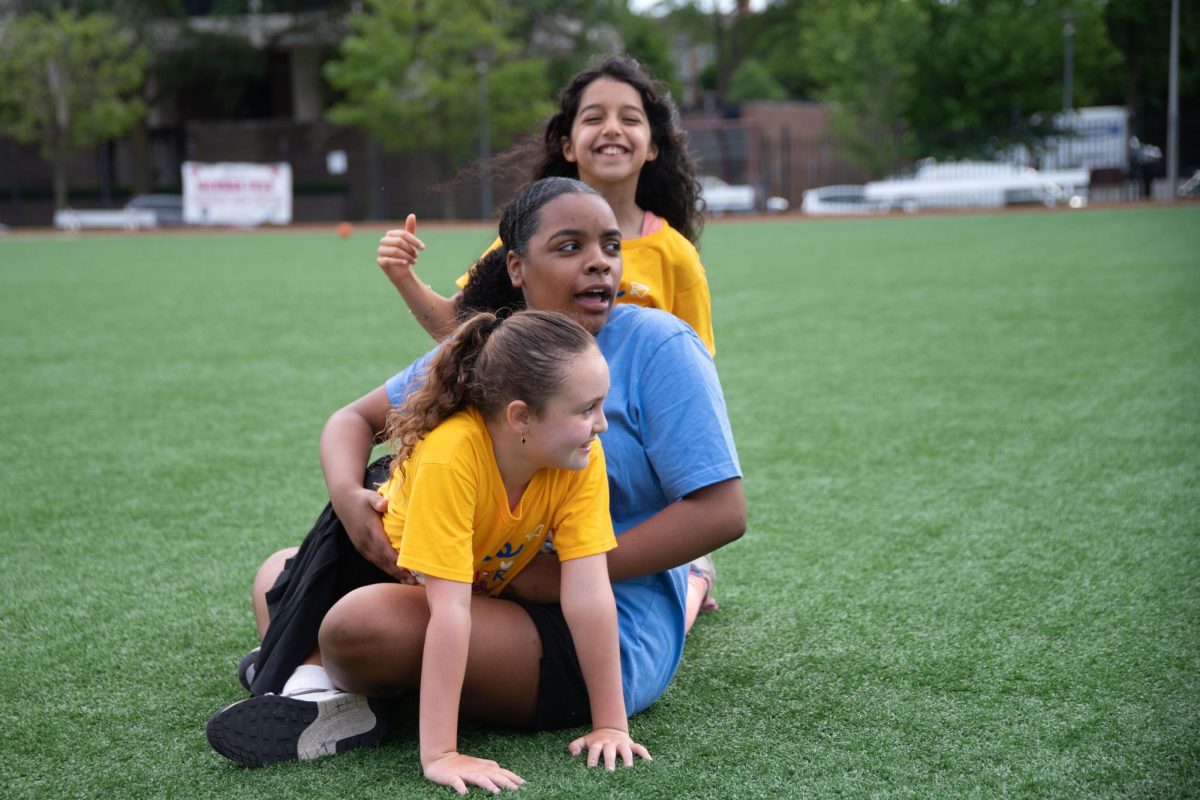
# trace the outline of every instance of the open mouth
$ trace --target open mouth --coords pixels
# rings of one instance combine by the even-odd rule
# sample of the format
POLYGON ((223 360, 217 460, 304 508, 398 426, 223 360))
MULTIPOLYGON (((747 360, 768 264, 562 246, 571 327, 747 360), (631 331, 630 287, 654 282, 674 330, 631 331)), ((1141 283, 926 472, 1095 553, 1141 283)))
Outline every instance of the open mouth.
POLYGON ((628 148, 618 145, 606 145, 598 148, 597 152, 601 155, 610 156, 619 156, 627 154, 629 152, 628 148))
POLYGON ((574 296, 580 304, 588 308, 601 309, 605 309, 611 304, 613 297, 613 289, 601 287, 587 290, 578 293, 574 296))

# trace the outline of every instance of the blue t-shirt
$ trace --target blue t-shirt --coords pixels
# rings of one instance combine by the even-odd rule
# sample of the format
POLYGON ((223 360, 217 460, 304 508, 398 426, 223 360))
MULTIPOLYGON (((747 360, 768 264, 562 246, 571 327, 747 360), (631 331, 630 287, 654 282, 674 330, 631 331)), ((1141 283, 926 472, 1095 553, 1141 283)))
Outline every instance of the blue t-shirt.
MULTIPOLYGON (((604 408, 609 427, 601 437, 607 460, 612 522, 618 536, 691 492, 741 475, 721 388, 714 365, 701 340, 687 324, 663 311, 621 304, 616 306, 596 341, 610 368, 611 386, 604 408)), ((677 669, 683 651, 687 572, 686 564, 669 571, 613 583, 618 615, 624 695, 627 713, 632 714, 647 708, 664 692, 677 669)), ((431 352, 388 381, 385 387, 393 404, 399 404, 422 377, 431 352)))

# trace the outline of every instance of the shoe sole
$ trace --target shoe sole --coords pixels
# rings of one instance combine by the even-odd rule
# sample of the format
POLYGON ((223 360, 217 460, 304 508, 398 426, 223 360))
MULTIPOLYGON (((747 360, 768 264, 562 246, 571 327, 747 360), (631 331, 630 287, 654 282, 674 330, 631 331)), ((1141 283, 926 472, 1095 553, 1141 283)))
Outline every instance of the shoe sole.
POLYGON ((260 766, 281 761, 308 760, 377 744, 386 732, 385 720, 377 711, 380 704, 361 695, 340 693, 335 696, 314 701, 305 701, 277 695, 265 695, 236 703, 214 714, 206 726, 206 737, 215 751, 238 763, 249 766, 260 766))

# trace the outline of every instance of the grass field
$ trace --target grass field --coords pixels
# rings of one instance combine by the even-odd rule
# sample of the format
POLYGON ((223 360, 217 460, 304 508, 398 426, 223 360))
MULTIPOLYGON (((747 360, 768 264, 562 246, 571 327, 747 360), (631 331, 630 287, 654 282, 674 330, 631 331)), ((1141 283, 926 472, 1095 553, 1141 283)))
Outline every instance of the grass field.
MULTIPOLYGON (((612 775, 589 772, 566 756, 567 734, 526 735, 465 726, 462 749, 497 759, 529 780, 522 798, 1200 797, 1200 206, 1059 213, 710 224, 702 247, 713 290, 720 370, 746 476, 750 531, 718 556, 720 612, 699 621, 672 689, 632 724, 656 761, 612 775)), ((429 344, 372 263, 377 231, 342 239, 323 232, 0 238, 0 458, 0 637, 0 795, 6 798, 344 798, 451 797, 420 779, 414 725, 394 733, 381 748, 310 763, 241 770, 213 753, 202 736, 208 714, 243 695, 232 669, 254 639, 247 593, 252 572, 268 552, 298 542, 324 501, 315 443, 328 412, 380 383, 429 344)), ((492 236, 480 230, 427 230, 423 276, 442 289, 492 236)))

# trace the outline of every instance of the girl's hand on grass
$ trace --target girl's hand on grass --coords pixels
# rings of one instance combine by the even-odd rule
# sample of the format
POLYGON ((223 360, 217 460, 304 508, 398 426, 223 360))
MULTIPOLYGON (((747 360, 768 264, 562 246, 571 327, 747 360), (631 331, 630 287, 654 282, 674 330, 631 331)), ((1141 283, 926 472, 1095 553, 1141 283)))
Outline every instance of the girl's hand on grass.
POLYGON ((517 789, 526 782, 518 775, 500 766, 494 761, 472 757, 455 752, 451 752, 423 766, 425 777, 431 781, 452 788, 461 795, 466 795, 469 786, 477 786, 498 795, 501 789, 517 789))
POLYGON ((334 509, 353 544, 360 554, 378 568, 405 584, 414 585, 418 582, 410 571, 397 565, 397 554, 383 528, 381 518, 387 507, 387 499, 376 491, 362 488, 340 502, 334 502, 334 509))
POLYGON ((394 229, 387 231, 381 239, 377 252, 377 263, 389 278, 397 287, 412 275, 412 267, 418 259, 420 251, 426 248, 424 244, 415 234, 416 226, 416 214, 408 214, 404 229, 394 229))
POLYGON ((568 748, 571 757, 577 756, 586 749, 588 754, 586 765, 590 768, 598 765, 602 756, 607 770, 611 771, 615 770, 617 758, 620 757, 626 767, 632 767, 635 754, 647 762, 653 759, 643 746, 633 741, 626 731, 609 728, 597 728, 590 733, 571 742, 568 748))

